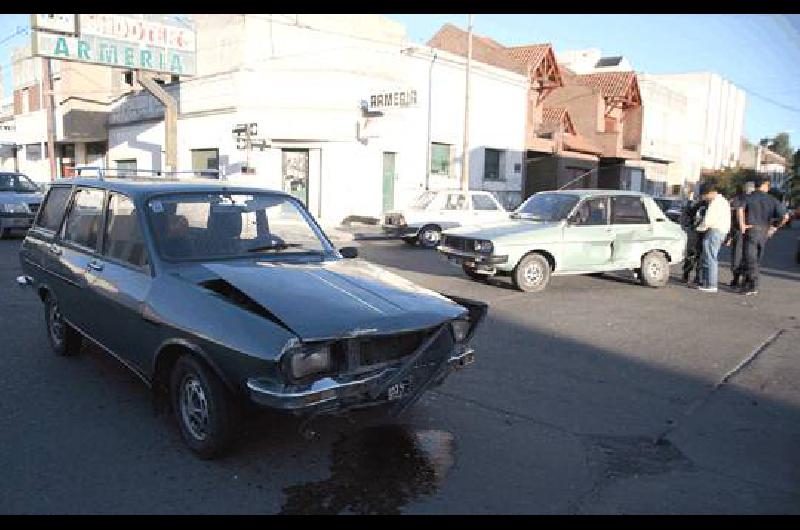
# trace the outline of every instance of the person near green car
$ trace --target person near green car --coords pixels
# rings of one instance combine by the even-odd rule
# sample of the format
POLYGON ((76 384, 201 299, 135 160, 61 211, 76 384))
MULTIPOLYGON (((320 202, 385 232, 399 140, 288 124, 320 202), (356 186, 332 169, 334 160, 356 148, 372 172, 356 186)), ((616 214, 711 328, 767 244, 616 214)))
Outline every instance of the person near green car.
POLYGON ((701 292, 716 293, 718 281, 718 255, 723 242, 730 230, 731 223, 730 212, 730 205, 723 195, 718 192, 714 183, 710 182, 702 184, 700 192, 703 200, 708 204, 700 224, 697 228, 698 232, 703 233, 702 251, 700 260, 701 284, 698 288, 701 292))

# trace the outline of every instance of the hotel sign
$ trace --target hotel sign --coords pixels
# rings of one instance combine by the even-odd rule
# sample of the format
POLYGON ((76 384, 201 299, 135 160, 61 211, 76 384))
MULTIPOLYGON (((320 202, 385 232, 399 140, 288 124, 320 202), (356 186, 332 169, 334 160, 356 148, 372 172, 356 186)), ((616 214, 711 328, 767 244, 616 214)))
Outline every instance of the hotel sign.
POLYGON ((396 108, 403 108, 417 105, 417 94, 416 90, 410 89, 402 89, 400 90, 389 90, 376 92, 370 95, 367 101, 367 107, 370 112, 375 111, 381 111, 396 108))
MULTIPOLYGON (((105 14, 80 14, 78 18, 74 36, 50 32, 63 30, 54 27, 32 22, 34 29, 32 46, 34 55, 72 61, 104 65, 127 69, 137 69, 179 75, 196 75, 196 42, 194 30, 179 25, 144 20, 141 16, 105 14)), ((51 17, 51 15, 34 15, 34 17, 51 17)), ((52 17, 68 17, 68 15, 52 15, 52 17)))

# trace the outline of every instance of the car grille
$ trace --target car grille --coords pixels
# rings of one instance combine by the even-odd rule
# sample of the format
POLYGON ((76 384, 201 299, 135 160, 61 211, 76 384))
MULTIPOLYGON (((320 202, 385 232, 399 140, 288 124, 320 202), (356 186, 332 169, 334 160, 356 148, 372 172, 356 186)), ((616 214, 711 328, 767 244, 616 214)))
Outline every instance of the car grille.
POLYGON ((399 359, 413 353, 426 337, 427 333, 423 332, 414 332, 397 335, 364 339, 359 341, 359 361, 361 365, 369 365, 392 361, 399 359))
POLYGON ((472 252, 474 249, 472 243, 473 240, 457 236, 453 236, 445 235, 443 239, 442 245, 450 248, 456 250, 467 252, 472 252))

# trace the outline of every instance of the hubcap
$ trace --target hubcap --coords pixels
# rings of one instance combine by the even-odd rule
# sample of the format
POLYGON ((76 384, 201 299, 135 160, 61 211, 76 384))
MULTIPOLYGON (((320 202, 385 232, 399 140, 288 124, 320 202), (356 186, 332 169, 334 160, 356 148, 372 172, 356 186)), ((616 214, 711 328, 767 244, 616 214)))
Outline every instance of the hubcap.
POLYGON ((660 277, 663 271, 662 265, 658 262, 654 261, 649 264, 648 270, 651 277, 656 278, 660 277))
POLYGON ((203 440, 207 437, 209 413, 208 412, 208 405, 203 387, 199 380, 193 375, 187 375, 181 384, 180 405, 181 414, 184 424, 195 439, 199 440, 203 440))
POLYGON ((56 345, 60 345, 63 342, 64 328, 63 320, 57 304, 53 303, 50 308, 49 315, 49 320, 50 334, 53 341, 56 345))
POLYGON ((540 283, 543 277, 543 273, 541 268, 539 264, 533 263, 527 266, 524 271, 524 277, 527 283, 534 285, 540 283))

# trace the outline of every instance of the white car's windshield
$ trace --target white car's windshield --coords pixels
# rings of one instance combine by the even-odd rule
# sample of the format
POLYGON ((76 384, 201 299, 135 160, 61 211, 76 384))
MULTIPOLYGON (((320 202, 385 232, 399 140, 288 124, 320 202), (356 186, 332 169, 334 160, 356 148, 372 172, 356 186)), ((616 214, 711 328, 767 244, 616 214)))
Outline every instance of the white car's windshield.
POLYGON ((165 259, 176 261, 190 260, 222 259, 259 255, 309 254, 320 256, 329 254, 333 251, 312 226, 294 199, 278 195, 256 193, 250 194, 208 193, 181 193, 149 199, 147 210, 159 250, 165 259))
POLYGON ((578 197, 574 195, 551 193, 537 193, 530 197, 521 205, 515 211, 512 215, 514 218, 553 222, 565 219, 578 202, 578 197))
POLYGON ((427 208, 433 201, 436 197, 436 192, 432 191, 427 191, 423 193, 412 203, 411 208, 414 209, 423 210, 427 208))

